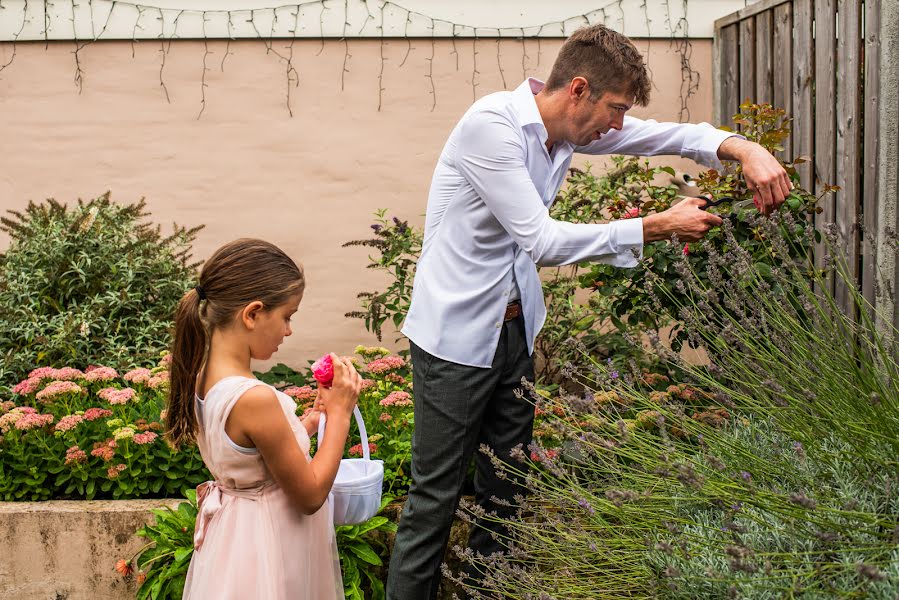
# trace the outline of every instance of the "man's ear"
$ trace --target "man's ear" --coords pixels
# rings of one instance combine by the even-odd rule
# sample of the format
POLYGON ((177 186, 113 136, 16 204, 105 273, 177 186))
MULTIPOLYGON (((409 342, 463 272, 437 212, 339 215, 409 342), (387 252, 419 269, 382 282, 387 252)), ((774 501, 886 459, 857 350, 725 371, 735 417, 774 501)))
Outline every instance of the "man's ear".
POLYGON ((260 301, 257 300, 250 303, 243 308, 240 314, 241 323, 249 330, 254 330, 260 313, 265 309, 264 304, 260 301))
POLYGON ((572 79, 569 85, 569 94, 572 99, 576 101, 580 101, 588 98, 590 92, 588 80, 581 76, 577 76, 572 79))

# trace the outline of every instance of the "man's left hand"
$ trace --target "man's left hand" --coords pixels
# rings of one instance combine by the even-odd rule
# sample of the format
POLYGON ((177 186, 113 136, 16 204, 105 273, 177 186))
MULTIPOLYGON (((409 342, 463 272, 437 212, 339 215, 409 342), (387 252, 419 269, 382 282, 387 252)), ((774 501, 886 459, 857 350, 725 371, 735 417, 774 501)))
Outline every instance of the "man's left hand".
POLYGON ((789 196, 792 185, 786 172, 777 159, 760 145, 737 137, 730 137, 723 142, 719 148, 718 154, 721 159, 739 160, 742 164, 743 174, 749 190, 753 192, 753 201, 761 213, 768 214, 777 209, 785 200, 789 196))

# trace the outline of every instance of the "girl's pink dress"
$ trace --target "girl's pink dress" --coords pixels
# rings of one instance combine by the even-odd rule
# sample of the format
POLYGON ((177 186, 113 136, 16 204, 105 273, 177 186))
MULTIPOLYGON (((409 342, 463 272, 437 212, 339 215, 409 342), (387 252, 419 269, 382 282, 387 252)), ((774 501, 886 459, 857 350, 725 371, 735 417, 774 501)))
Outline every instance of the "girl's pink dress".
MULTIPOLYGON (((199 428, 197 440, 201 454, 214 479, 198 487, 199 510, 194 539, 194 552, 187 575, 183 598, 194 600, 288 600, 328 600, 344 598, 334 527, 328 502, 312 515, 305 515, 291 505, 286 495, 274 481, 257 450, 239 447, 225 434, 225 422, 236 401, 248 390, 264 383, 247 377, 233 376, 218 381, 208 392, 205 400, 195 399, 199 428)), ((295 404, 291 398, 276 389, 276 394, 300 446, 309 460, 310 440, 305 428, 295 414, 295 404)))

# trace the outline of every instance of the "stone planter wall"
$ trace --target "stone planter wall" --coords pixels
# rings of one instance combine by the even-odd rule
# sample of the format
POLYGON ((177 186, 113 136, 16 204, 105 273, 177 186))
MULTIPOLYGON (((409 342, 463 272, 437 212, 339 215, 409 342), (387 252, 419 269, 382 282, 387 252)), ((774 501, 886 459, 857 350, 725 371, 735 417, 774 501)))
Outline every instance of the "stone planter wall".
MULTIPOLYGON (((146 543, 146 539, 135 536, 134 532, 154 518, 150 510, 166 505, 175 508, 182 500, 154 500, 93 501, 0 502, 0 600, 133 600, 138 586, 133 578, 124 578, 113 569, 119 558, 129 558, 146 543)), ((455 571, 457 563, 451 551, 454 544, 464 545, 467 538, 467 525, 457 521, 453 527, 445 559, 455 571)), ((386 508, 385 515, 397 522, 402 507, 400 503, 386 508)), ((442 589, 441 600, 452 598, 452 589, 442 589)))
POLYGON ((90 501, 0 502, 0 600, 122 600, 134 598, 137 586, 133 578, 125 579, 113 569, 118 558, 129 558, 147 541, 134 535, 135 531, 152 519, 151 509, 166 505, 176 507, 180 500, 150 500, 90 501))

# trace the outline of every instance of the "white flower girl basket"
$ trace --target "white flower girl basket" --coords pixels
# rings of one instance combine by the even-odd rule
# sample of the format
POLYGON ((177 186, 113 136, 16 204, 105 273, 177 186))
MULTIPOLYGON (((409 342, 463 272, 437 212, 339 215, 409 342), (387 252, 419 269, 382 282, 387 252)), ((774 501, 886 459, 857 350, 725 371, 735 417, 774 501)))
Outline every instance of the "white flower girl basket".
MULTIPOLYGON (((371 460, 367 432, 360 410, 357 405, 353 412, 360 433, 363 458, 342 458, 330 495, 334 525, 352 525, 364 523, 377 514, 380 507, 384 473, 383 460, 371 460)), ((320 419, 318 433, 318 443, 320 444, 324 436, 326 418, 324 412, 320 419)))

